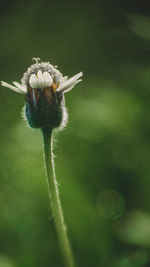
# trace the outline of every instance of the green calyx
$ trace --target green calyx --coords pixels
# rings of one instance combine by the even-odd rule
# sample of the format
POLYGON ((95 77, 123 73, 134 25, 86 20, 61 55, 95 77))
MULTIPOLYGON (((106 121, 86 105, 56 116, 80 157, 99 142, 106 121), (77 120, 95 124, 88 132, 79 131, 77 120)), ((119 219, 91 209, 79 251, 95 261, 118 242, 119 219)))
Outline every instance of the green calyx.
POLYGON ((42 91, 38 89, 37 88, 35 93, 35 89, 32 89, 26 96, 25 102, 26 100, 25 112, 27 120, 29 124, 32 128, 42 128, 40 129, 48 128, 52 129, 60 126, 62 121, 63 113, 63 96, 59 96, 58 94, 54 92, 49 89, 45 89, 42 91))

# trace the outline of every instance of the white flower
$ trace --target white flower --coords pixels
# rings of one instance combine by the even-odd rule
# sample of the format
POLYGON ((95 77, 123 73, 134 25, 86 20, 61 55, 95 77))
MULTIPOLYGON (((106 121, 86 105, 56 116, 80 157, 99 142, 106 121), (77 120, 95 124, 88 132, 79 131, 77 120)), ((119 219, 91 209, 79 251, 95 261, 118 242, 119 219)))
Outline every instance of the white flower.
POLYGON ((63 76, 60 71, 57 70, 57 66, 54 66, 48 62, 39 62, 40 58, 32 58, 37 62, 31 65, 23 75, 20 83, 16 82, 12 82, 12 85, 5 82, 1 80, 1 85, 19 93, 23 94, 25 97, 25 107, 24 111, 25 113, 25 117, 32 128, 51 129, 56 128, 63 129, 67 122, 68 114, 65 106, 65 102, 64 93, 70 91, 75 85, 81 81, 82 71, 68 80, 68 76, 63 76))
POLYGON ((1 81, 1 85, 19 93, 26 94, 28 90, 28 86, 33 89, 42 89, 50 87, 53 87, 56 92, 64 93, 70 91, 77 83, 81 81, 82 73, 82 72, 79 73, 72 77, 72 78, 68 79, 68 75, 63 77, 61 73, 52 65, 48 62, 38 62, 39 59, 34 58, 35 61, 36 59, 36 63, 32 65, 28 69, 21 80, 21 83, 15 82, 11 82, 14 84, 13 85, 6 83, 8 82, 1 81))

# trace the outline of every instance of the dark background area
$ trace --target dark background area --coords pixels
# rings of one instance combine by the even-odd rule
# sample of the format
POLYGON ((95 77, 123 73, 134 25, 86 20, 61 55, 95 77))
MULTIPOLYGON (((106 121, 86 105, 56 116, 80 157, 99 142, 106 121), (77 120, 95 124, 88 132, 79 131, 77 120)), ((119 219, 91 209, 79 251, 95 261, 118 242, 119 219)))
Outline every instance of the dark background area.
MULTIPOLYGON (((69 114, 69 122, 67 128, 62 132, 56 134, 55 139, 56 171, 64 213, 70 239, 78 267, 150 267, 150 117, 150 9, 148 1, 121 1, 117 0, 85 1, 21 1, 5 1, 1 4, 0 17, 0 79, 8 82, 20 80, 27 67, 31 65, 33 57, 40 57, 42 61, 49 61, 54 65, 58 65, 58 69, 65 75, 72 76, 81 71, 84 72, 83 81, 66 95, 66 103, 69 114)), ((1 86, 0 91, 0 261, 0 267, 59 267, 63 266, 49 202, 48 193, 43 162, 42 139, 40 130, 31 130, 21 118, 21 113, 24 102, 23 96, 1 86)))

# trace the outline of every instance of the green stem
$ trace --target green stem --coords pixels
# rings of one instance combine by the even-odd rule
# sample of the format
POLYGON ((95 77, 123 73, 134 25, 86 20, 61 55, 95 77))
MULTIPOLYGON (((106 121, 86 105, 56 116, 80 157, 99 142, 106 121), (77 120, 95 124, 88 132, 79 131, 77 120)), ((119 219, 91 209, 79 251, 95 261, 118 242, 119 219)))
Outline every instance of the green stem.
POLYGON ((56 178, 53 153, 53 143, 52 130, 43 129, 42 131, 43 135, 44 149, 45 159, 45 163, 47 176, 47 180, 49 193, 54 220, 58 237, 63 258, 64 258, 65 264, 66 267, 75 267, 75 262, 74 264, 73 256, 68 238, 62 210, 59 196, 57 180, 56 179, 56 178))

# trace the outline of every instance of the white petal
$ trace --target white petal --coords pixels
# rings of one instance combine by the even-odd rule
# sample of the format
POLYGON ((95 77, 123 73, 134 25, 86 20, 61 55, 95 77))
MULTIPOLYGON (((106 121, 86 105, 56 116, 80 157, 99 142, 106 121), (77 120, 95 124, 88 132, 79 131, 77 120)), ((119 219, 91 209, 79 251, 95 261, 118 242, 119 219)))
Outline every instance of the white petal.
POLYGON ((29 83, 32 88, 38 88, 39 87, 38 82, 38 80, 35 74, 33 74, 30 76, 29 83))
POLYGON ((74 86, 78 84, 78 83, 82 81, 82 79, 78 79, 80 80, 77 80, 74 84, 66 86, 62 91, 65 93, 71 91, 74 86))
POLYGON ((43 78, 44 82, 43 84, 44 88, 47 87, 51 86, 53 81, 52 78, 48 72, 44 72, 43 74, 43 78))
POLYGON ((17 93, 21 93, 23 94, 26 93, 19 88, 15 86, 13 86, 3 81, 1 81, 1 85, 10 89, 17 92, 17 93))
POLYGON ((43 78, 42 77, 43 75, 41 70, 38 70, 37 75, 37 76, 39 80, 43 78))
POLYGON ((13 81, 15 82, 12 82, 15 86, 21 90, 26 93, 27 92, 27 88, 21 84, 17 82, 13 81))
POLYGON ((81 81, 81 78, 79 81, 78 79, 84 74, 81 72, 77 74, 71 78, 60 85, 57 89, 58 92, 65 92, 63 93, 70 91, 77 83, 81 81))
POLYGON ((60 81, 60 85, 65 82, 67 81, 68 77, 69 76, 65 76, 61 78, 60 81))
POLYGON ((43 75, 43 86, 46 87, 46 77, 45 73, 47 72, 44 72, 43 75))
POLYGON ((43 88, 43 84, 44 82, 43 78, 43 74, 41 70, 38 70, 37 75, 38 84, 39 88, 43 88))

